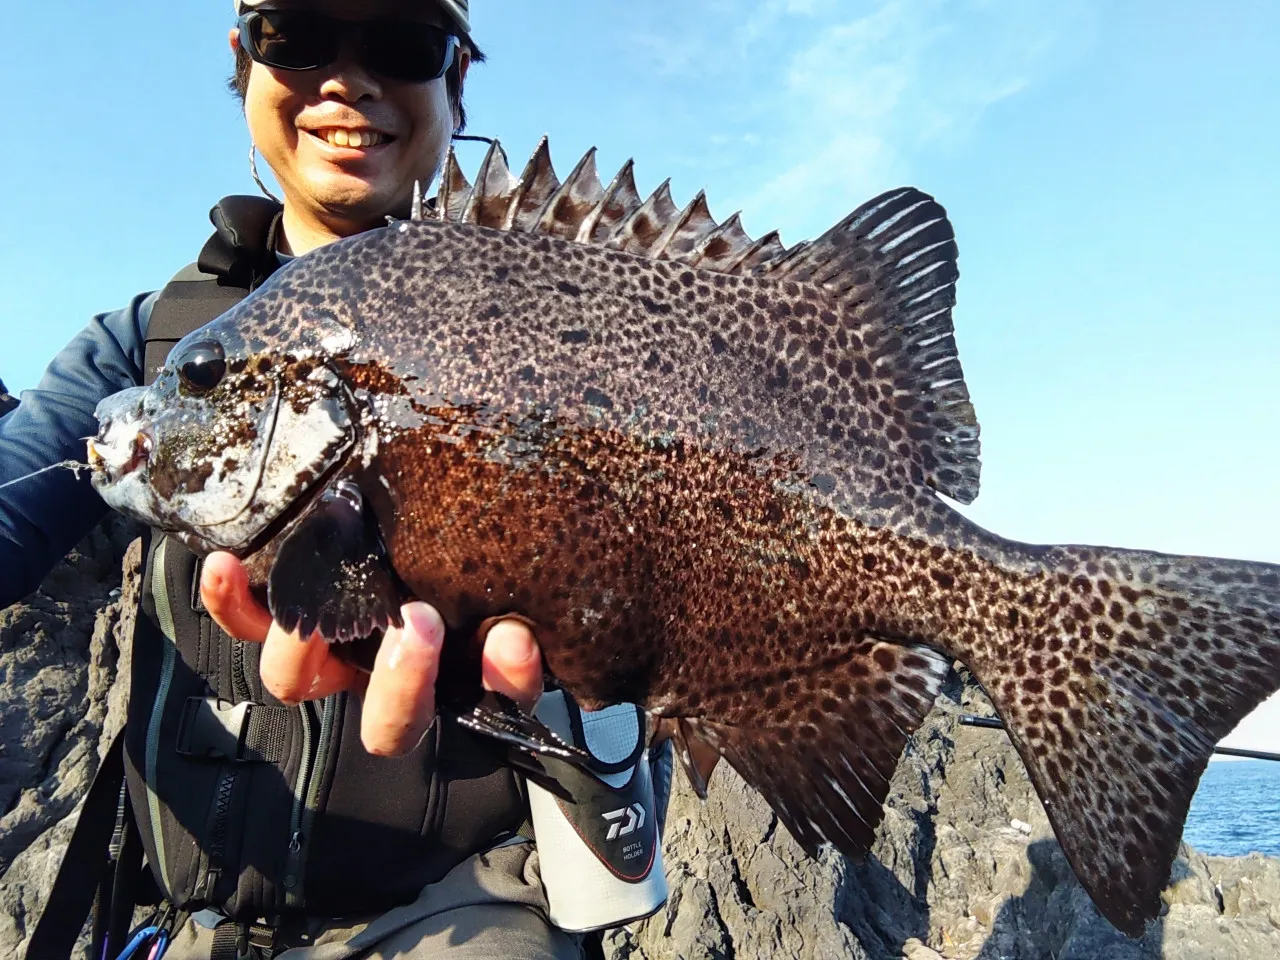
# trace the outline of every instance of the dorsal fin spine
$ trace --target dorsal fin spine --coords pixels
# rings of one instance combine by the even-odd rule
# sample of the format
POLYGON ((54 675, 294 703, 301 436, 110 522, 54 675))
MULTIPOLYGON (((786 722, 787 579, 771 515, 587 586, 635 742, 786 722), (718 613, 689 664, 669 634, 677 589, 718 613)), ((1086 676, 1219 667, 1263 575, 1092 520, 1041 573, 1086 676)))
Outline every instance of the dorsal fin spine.
POLYGON ((437 204, 439 220, 458 221, 468 201, 472 187, 462 170, 457 160, 456 153, 451 146, 449 153, 444 174, 442 178, 442 186, 437 204))
POLYGON ((594 210, 584 221, 579 231, 578 242, 591 243, 603 239, 596 236, 598 228, 604 223, 610 207, 621 203, 624 218, 640 202, 634 179, 634 160, 628 159, 605 191, 604 195, 594 210))
POLYGON ((462 214, 462 222, 491 226, 500 226, 503 217, 487 217, 486 212, 497 202, 505 203, 513 192, 514 181, 507 166, 505 155, 496 139, 486 153, 470 196, 462 214))
POLYGON ((520 178, 519 199, 509 214, 510 229, 526 232, 536 229, 539 212, 548 199, 560 186, 551 158, 548 138, 544 136, 533 153, 520 178))
POLYGON ((598 205, 604 192, 599 180, 595 164, 596 149, 592 147, 583 157, 568 177, 546 201, 537 218, 537 231, 570 238, 576 237, 586 216, 598 205), (561 215, 565 205, 577 201, 587 209, 573 212, 573 216, 567 219, 561 215))
POLYGON ((673 246, 700 217, 709 221, 709 226, 704 224, 697 234, 699 237, 715 229, 717 225, 711 216, 704 191, 699 191, 690 203, 674 219, 655 244, 651 255, 657 258, 679 259, 681 254, 689 251, 674 250, 673 246))
POLYGON ((619 222, 606 242, 607 246, 643 256, 649 256, 654 242, 665 230, 676 211, 671 195, 669 177, 646 201, 619 222), (637 228, 644 222, 650 222, 655 236, 648 239, 638 235, 637 228))
POLYGON ((770 253, 761 258, 762 254, 774 247, 781 248, 781 242, 777 231, 771 231, 757 240, 745 249, 738 258, 724 265, 725 272, 732 273, 739 273, 742 269, 760 262, 765 262, 776 254, 770 253))

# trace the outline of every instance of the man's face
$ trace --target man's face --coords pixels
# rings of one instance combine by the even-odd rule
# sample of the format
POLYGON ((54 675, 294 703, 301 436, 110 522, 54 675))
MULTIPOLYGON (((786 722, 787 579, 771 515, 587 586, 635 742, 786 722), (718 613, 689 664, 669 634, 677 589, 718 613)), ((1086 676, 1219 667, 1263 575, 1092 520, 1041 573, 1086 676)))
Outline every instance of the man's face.
MULTIPOLYGON (((429 184, 441 167, 456 123, 444 78, 419 84, 393 80, 370 71, 356 59, 347 44, 338 60, 329 66, 307 71, 279 70, 253 62, 244 105, 251 137, 278 180, 295 213, 343 235, 381 224, 387 214, 404 214, 417 179, 429 184)), ((387 16, 411 18, 451 27, 449 19, 431 2, 413 0, 280 0, 270 8, 307 8, 349 21, 387 16)), ((464 47, 457 52, 465 75, 468 57, 464 47)), ((232 30, 232 47, 238 46, 238 35, 232 30)))

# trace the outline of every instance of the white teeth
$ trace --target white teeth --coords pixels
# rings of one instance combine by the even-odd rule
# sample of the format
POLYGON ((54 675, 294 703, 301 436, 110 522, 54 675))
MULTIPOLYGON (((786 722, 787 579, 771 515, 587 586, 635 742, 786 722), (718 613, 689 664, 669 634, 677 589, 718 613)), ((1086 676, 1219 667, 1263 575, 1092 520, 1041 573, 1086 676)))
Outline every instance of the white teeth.
POLYGON ((384 134, 374 131, 359 131, 333 128, 316 132, 331 145, 339 147, 366 148, 384 143, 387 139, 384 134))

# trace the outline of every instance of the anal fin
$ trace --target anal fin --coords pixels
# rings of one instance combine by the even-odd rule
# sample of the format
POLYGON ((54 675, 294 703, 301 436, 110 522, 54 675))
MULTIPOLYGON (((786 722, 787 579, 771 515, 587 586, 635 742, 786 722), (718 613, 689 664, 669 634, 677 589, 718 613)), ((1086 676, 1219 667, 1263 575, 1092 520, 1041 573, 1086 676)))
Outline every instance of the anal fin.
POLYGON ((707 718, 687 720, 692 732, 723 755, 743 778, 761 793, 800 845, 813 856, 823 842, 830 842, 847 856, 860 860, 872 847, 891 779, 905 744, 932 706, 950 669, 950 660, 930 649, 868 638, 832 669, 770 684, 759 692, 762 708, 752 722, 723 723, 707 718))

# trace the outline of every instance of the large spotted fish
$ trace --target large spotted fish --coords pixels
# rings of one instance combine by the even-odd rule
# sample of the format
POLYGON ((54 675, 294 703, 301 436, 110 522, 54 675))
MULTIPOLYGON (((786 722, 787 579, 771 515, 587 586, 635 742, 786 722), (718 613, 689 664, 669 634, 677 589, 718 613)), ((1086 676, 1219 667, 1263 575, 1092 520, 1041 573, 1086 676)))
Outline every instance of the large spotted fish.
POLYGON ((702 196, 678 211, 665 187, 642 203, 628 166, 604 189, 589 155, 561 185, 544 144, 518 178, 495 147, 472 188, 451 160, 434 208, 298 258, 246 301, 178 344, 156 384, 105 400, 91 454, 97 487, 112 506, 179 535, 197 550, 226 549, 257 560, 278 621, 340 641, 365 636, 392 622, 405 591, 437 605, 450 627, 439 699, 463 714, 479 699, 476 637, 490 617, 517 613, 534 623, 551 675, 588 707, 635 701, 676 732, 687 772, 702 790, 705 757, 724 757, 761 793, 808 851, 827 841, 854 857, 869 850, 899 753, 932 704, 954 658, 966 663, 985 686, 1016 744, 1072 866, 1106 917, 1131 935, 1156 915, 1193 792, 1215 743, 1280 685, 1280 567, 1094 547, 1021 545, 979 529, 942 499, 972 502, 979 489, 979 434, 951 329, 958 251, 943 208, 913 188, 875 198, 814 242, 785 250, 774 235, 752 242, 735 219, 717 225, 702 196))

